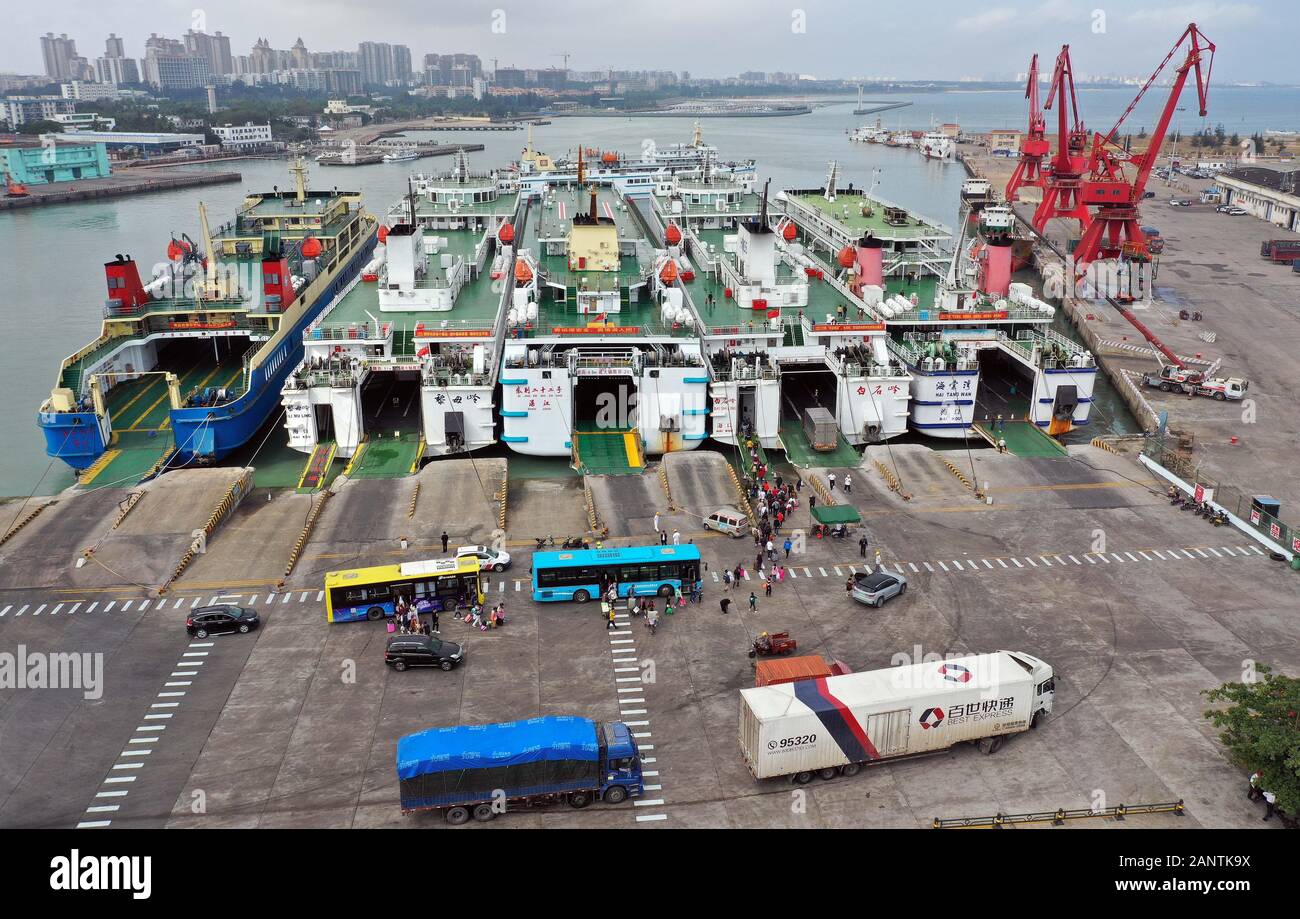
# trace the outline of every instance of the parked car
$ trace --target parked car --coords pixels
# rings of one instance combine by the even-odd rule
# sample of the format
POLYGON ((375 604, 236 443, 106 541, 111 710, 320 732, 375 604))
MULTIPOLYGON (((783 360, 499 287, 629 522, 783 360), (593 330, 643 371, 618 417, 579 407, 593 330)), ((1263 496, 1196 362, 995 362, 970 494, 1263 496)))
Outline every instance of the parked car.
POLYGON ((512 558, 508 552, 481 545, 460 546, 456 551, 456 557, 475 556, 479 561, 480 569, 501 572, 510 567, 512 558))
POLYGON ((1152 199, 1156 197, 1156 192, 1148 190, 1144 192, 1143 197, 1145 199, 1152 199))
POLYGON ((1239 207, 1233 206, 1226 212, 1232 216, 1244 216, 1248 215, 1248 211, 1239 207))
POLYGON ((907 588, 907 579, 903 574, 880 569, 875 571, 855 574, 852 595, 854 599, 869 606, 880 607, 888 600, 894 597, 903 595, 907 588))
POLYGON ((465 650, 463 646, 433 636, 414 634, 412 635, 392 635, 388 640, 385 652, 385 663, 400 673, 413 666, 435 666, 445 671, 449 671, 464 660, 465 650))
POLYGON ((186 631, 189 636, 206 639, 209 635, 235 632, 246 633, 260 626, 260 620, 256 611, 248 608, 228 605, 197 608, 189 613, 186 620, 186 631))
POLYGON ((1226 205, 1220 205, 1215 208, 1217 213, 1226 214, 1230 212, 1233 209, 1232 206, 1226 205))

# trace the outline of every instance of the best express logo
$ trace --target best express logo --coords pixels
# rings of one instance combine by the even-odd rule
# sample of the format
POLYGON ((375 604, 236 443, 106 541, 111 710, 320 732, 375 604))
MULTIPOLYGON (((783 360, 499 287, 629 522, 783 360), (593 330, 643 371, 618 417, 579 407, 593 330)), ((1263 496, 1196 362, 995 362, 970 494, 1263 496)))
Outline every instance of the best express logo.
POLYGON ((957 683, 967 683, 973 678, 973 674, 970 669, 962 665, 953 663, 943 663, 938 670, 939 674, 947 681, 957 683))
POLYGON ((936 707, 925 709, 919 718, 919 722, 923 730, 928 730, 932 728, 937 728, 943 723, 945 716, 943 709, 936 707))

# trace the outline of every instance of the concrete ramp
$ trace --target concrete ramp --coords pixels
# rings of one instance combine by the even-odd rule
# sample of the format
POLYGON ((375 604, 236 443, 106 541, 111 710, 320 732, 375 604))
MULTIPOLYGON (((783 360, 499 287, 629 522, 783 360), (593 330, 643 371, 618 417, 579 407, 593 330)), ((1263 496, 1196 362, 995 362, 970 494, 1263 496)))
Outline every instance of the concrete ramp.
MULTIPOLYGON (((337 481, 307 544, 299 555, 292 581, 314 583, 328 571, 401 562, 443 556, 439 537, 445 528, 449 538, 449 551, 462 544, 491 543, 500 515, 499 496, 506 470, 505 458, 477 460, 443 459, 431 462, 415 475, 397 479, 354 479, 337 481), (404 537, 408 548, 400 547, 404 537)), ((298 537, 295 531, 289 543, 298 537)))
MULTIPOLYGON (((668 499, 657 476, 652 471, 638 475, 585 475, 585 483, 591 491, 598 521, 603 526, 608 528, 610 537, 652 537, 654 533, 654 519, 656 511, 665 517, 669 514, 668 499)), ((667 526, 662 520, 660 526, 667 526)))
POLYGON ((202 589, 240 586, 257 587, 276 582, 282 577, 294 544, 301 531, 313 500, 311 494, 297 494, 289 491, 269 492, 260 489, 249 495, 208 541, 206 552, 197 556, 174 585, 174 589, 202 589))
POLYGON ((120 512, 119 506, 130 498, 132 490, 117 488, 104 488, 86 492, 67 491, 56 499, 44 497, 4 503, 0 507, 0 524, 4 529, 0 536, 8 535, 0 549, 0 589, 51 586, 65 583, 82 551, 110 528, 120 512))
POLYGON ((513 545, 532 545, 532 540, 550 535, 560 542, 569 536, 590 535, 590 527, 586 509, 582 478, 575 476, 560 478, 511 480, 507 513, 507 529, 513 545))
MULTIPOLYGON (((874 492, 891 496, 891 500, 901 501, 890 489, 876 466, 877 460, 897 476, 902 491, 912 496, 911 504, 917 505, 929 502, 947 503, 953 500, 970 499, 970 492, 945 464, 945 457, 969 474, 969 456, 964 450, 959 453, 941 453, 923 445, 911 444, 873 445, 868 447, 861 470, 855 477, 855 493, 857 483, 868 484, 874 492)), ((842 490, 837 493, 837 500, 842 494, 842 490)))
POLYGON ((723 455, 709 450, 695 450, 667 454, 664 458, 664 468, 674 506, 691 515, 697 521, 722 506, 732 506, 744 510, 734 473, 723 455))

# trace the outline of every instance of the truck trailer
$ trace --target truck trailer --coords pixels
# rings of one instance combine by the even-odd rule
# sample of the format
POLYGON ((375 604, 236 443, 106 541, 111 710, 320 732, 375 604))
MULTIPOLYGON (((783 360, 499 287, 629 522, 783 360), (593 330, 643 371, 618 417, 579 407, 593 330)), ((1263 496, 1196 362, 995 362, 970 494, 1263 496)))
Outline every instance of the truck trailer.
POLYGON ((996 751, 1005 737, 1028 730, 1052 710, 1055 687, 1052 667, 1023 652, 998 651, 994 653, 741 690, 739 737, 746 764, 757 780, 788 776, 795 784, 856 774, 864 765, 941 751, 962 742, 976 742, 986 754, 996 751))
POLYGON ((401 737, 397 747, 397 770, 402 813, 444 809, 446 821, 459 826, 471 818, 484 822, 509 809, 565 803, 580 809, 597 799, 613 805, 644 794, 640 751, 627 725, 621 722, 598 722, 577 716, 550 716, 520 721, 474 726, 434 728, 401 737))
POLYGON ((805 434, 812 448, 817 451, 824 452, 834 450, 838 443, 839 427, 833 415, 823 407, 818 406, 805 409, 803 423, 805 434))

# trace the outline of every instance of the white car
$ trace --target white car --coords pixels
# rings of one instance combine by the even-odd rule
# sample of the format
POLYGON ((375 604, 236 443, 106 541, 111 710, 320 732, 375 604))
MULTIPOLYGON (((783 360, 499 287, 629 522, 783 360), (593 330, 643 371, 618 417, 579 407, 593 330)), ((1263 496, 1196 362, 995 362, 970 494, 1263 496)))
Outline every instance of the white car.
POLYGON ((456 551, 457 559, 468 556, 474 556, 479 560, 480 570, 499 572, 506 570, 511 565, 511 557, 508 552, 481 545, 460 546, 456 551))

